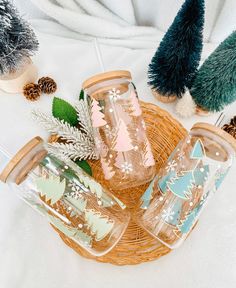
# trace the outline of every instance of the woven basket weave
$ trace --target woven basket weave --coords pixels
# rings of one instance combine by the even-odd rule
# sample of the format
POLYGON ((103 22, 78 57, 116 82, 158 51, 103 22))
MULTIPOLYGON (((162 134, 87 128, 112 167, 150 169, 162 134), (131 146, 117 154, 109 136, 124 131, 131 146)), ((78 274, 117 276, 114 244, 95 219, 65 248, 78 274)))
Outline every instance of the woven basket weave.
MULTIPOLYGON (((110 263, 116 265, 131 265, 154 260, 170 252, 170 249, 158 242, 134 222, 131 216, 131 220, 125 233, 120 241, 113 250, 104 256, 100 257, 94 257, 69 238, 68 238, 57 230, 57 231, 64 242, 78 253, 84 257, 96 260, 96 261, 110 263)), ((179 141, 186 135, 186 130, 182 127, 180 123, 173 119, 167 112, 152 104, 141 102, 141 106, 143 111, 143 116, 147 127, 147 131, 156 162, 157 171, 166 161, 168 157, 174 149, 179 141)), ((145 185, 134 188, 121 191, 114 191, 110 188, 107 188, 126 204, 132 215, 133 209, 141 195, 143 194, 148 185, 145 185)), ((105 187, 108 187, 108 184, 101 173, 100 161, 90 161, 94 178, 105 187)))

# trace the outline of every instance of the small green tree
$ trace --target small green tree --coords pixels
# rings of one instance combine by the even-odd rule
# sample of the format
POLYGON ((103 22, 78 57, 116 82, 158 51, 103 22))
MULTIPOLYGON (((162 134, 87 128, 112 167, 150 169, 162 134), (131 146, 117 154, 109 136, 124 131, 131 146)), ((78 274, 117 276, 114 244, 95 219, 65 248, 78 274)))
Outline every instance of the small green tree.
POLYGON ((215 112, 223 109, 227 105, 235 101, 236 99, 236 30, 231 35, 222 42, 217 48, 208 58, 203 64, 200 68, 197 74, 190 92, 196 104, 206 110, 215 112))

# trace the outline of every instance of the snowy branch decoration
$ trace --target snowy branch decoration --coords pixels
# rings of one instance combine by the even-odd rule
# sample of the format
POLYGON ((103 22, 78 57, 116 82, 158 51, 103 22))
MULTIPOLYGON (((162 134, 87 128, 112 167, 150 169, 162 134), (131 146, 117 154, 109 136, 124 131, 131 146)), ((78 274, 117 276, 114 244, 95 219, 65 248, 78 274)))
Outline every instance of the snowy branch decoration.
POLYGON ((60 136, 61 139, 66 141, 66 143, 54 143, 48 144, 47 148, 50 153, 59 158, 64 159, 69 158, 73 160, 92 159, 97 159, 97 153, 96 153, 94 141, 89 121, 85 121, 87 116, 86 115, 86 111, 85 104, 80 101, 77 107, 79 116, 80 129, 72 126, 68 123, 63 120, 60 120, 52 116, 47 115, 39 111, 34 111, 32 112, 34 120, 41 124, 49 133, 60 136))
POLYGON ((87 137, 92 141, 94 141, 93 133, 93 129, 91 121, 90 122, 91 116, 88 107, 84 100, 78 100, 75 106, 75 107, 79 121, 81 127, 80 130, 86 133, 87 137))

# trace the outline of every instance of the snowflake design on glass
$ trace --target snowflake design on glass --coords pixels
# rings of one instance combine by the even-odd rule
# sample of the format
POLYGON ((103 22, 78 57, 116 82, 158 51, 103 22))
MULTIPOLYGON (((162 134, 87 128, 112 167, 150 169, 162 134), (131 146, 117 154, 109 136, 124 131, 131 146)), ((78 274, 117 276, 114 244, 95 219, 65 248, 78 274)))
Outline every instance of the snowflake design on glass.
POLYGON ((185 153, 184 152, 180 152, 177 157, 178 160, 180 161, 184 160, 185 156, 185 153))
POLYGON ((177 162, 175 160, 171 160, 173 161, 168 162, 166 168, 165 168, 167 172, 175 171, 176 165, 177 167, 177 162))
POLYGON ((105 133, 107 137, 107 138, 112 139, 115 137, 116 133, 116 129, 114 128, 111 129, 109 126, 104 129, 105 131, 105 133))
POLYGON ((110 98, 114 100, 115 101, 119 100, 121 96, 120 95, 120 90, 119 90, 115 88, 111 88, 113 89, 109 91, 110 98))
POLYGON ((166 222, 172 221, 174 218, 174 216, 175 212, 169 207, 168 209, 164 209, 162 215, 161 214, 162 219, 166 222))
POLYGON ((128 174, 133 171, 133 167, 131 163, 125 162, 121 165, 121 169, 123 173, 128 174))
POLYGON ((73 191, 69 194, 72 198, 73 197, 77 199, 81 197, 81 193, 83 192, 80 187, 81 186, 79 186, 72 180, 70 180, 68 184, 68 185, 71 189, 73 191))

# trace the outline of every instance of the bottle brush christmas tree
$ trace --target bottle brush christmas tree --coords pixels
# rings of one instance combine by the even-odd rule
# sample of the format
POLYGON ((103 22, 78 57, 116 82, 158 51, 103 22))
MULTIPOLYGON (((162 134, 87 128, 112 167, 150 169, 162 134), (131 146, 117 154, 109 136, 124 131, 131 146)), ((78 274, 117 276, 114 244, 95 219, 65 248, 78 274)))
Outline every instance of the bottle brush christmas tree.
POLYGON ((31 56, 38 48, 38 42, 34 33, 26 21, 19 16, 18 12, 11 2, 7 0, 1 0, 0 3, 0 76, 3 75, 15 72, 23 65, 27 58, 31 56))
POLYGON ((191 86, 193 79, 198 67, 201 56, 203 41, 204 11, 205 9, 204 0, 186 0, 182 6, 170 27, 162 40, 159 47, 151 61, 148 72, 149 82, 148 82, 152 89, 155 96, 164 102, 170 102, 175 100, 176 96, 180 99, 185 90, 191 86))
POLYGON ((222 110, 225 106, 235 101, 236 99, 236 31, 234 31, 229 37, 224 40, 202 65, 199 70, 193 83, 193 85, 190 91, 194 101, 201 108, 205 110, 214 112, 222 110))

